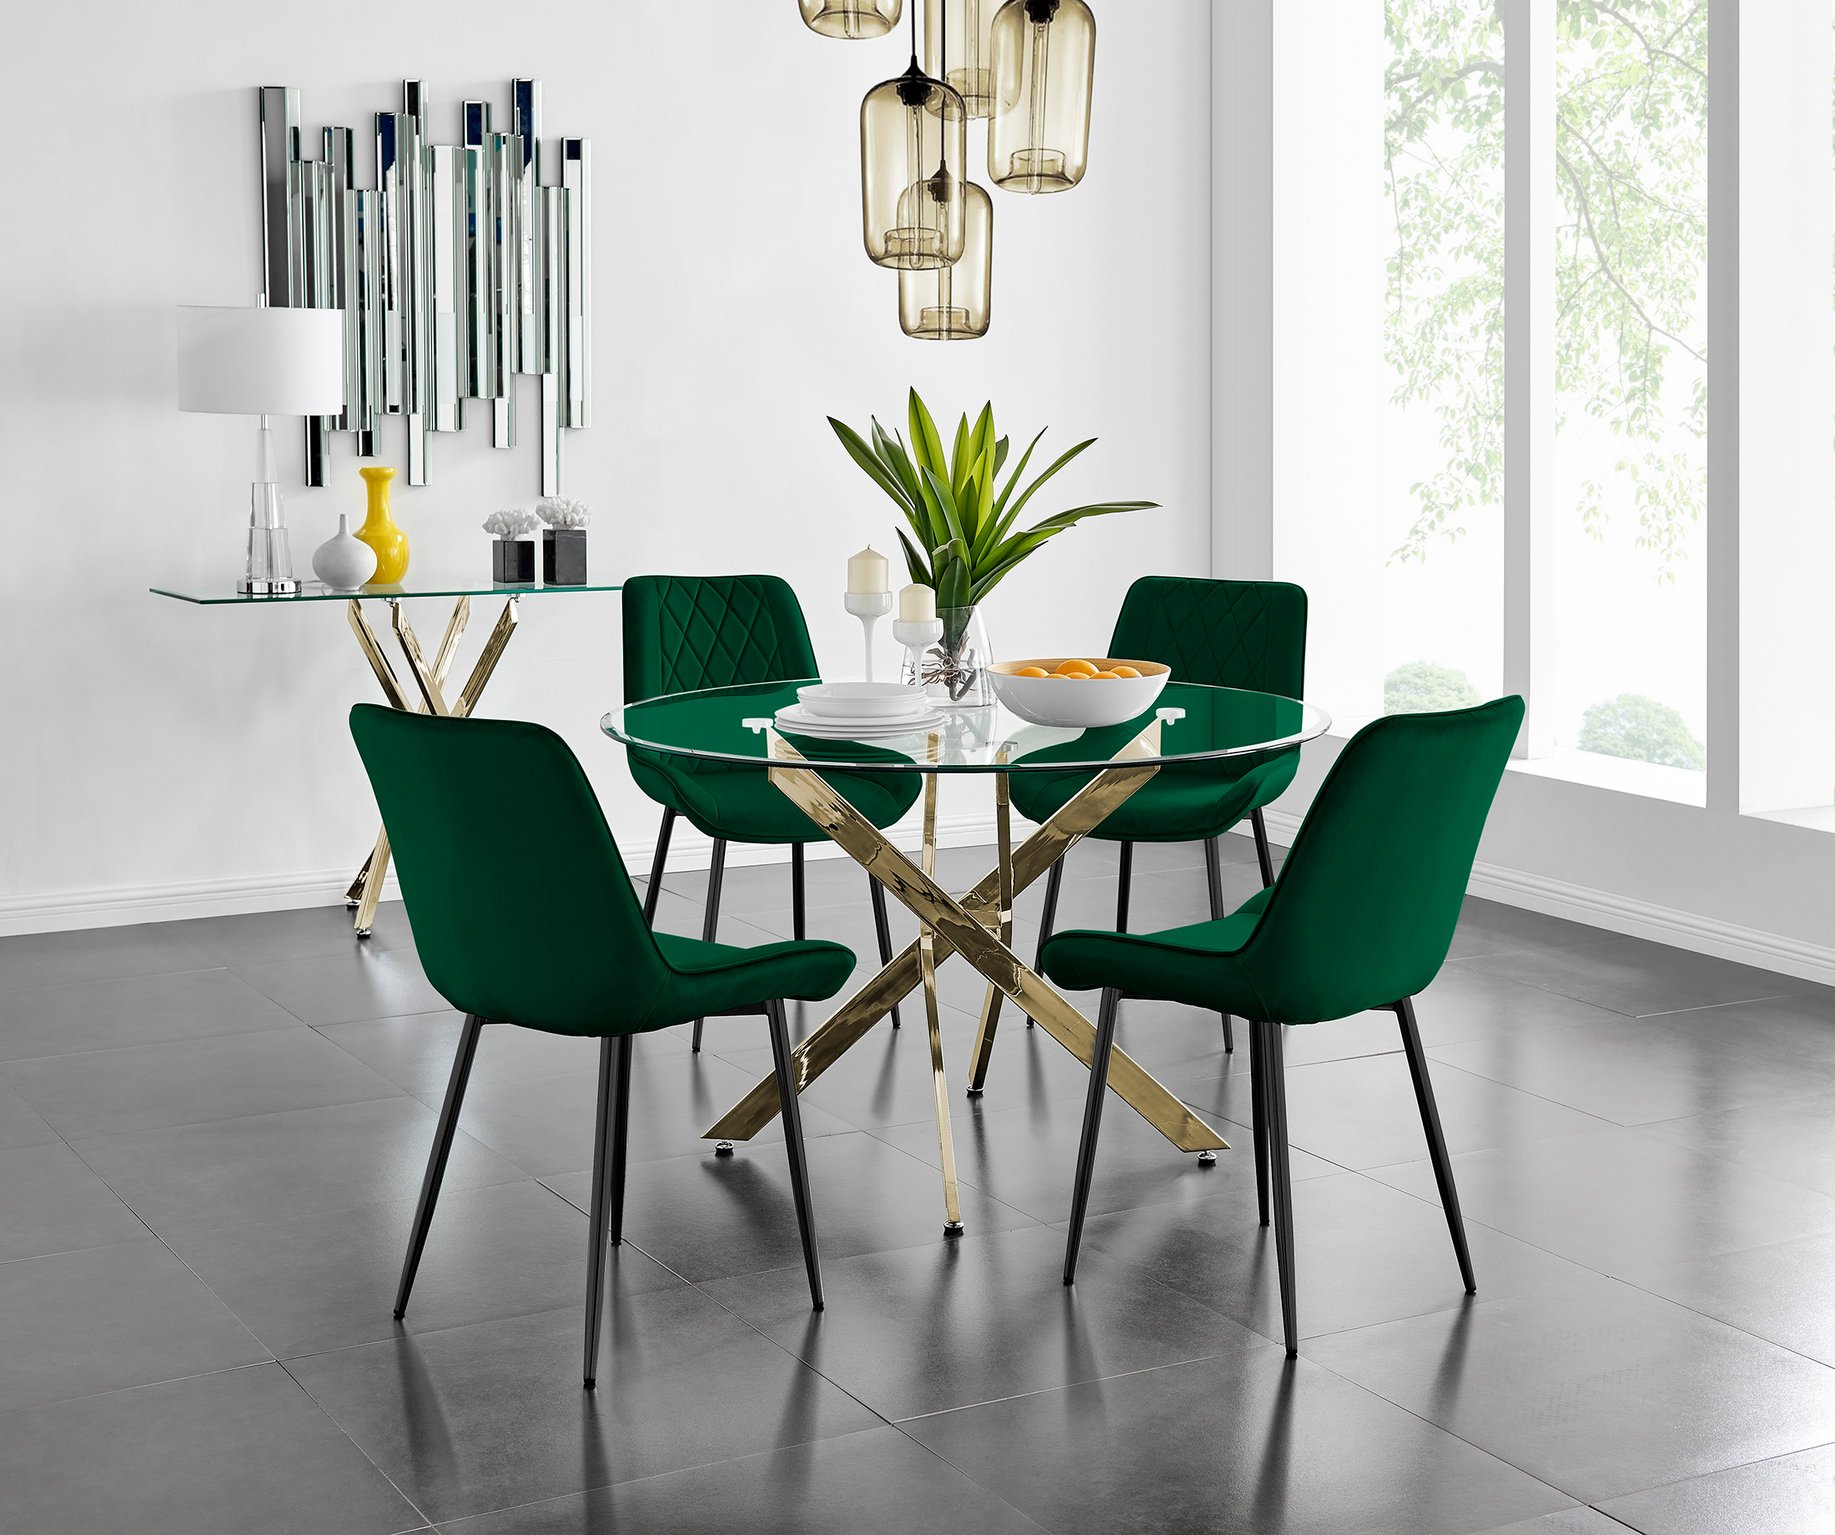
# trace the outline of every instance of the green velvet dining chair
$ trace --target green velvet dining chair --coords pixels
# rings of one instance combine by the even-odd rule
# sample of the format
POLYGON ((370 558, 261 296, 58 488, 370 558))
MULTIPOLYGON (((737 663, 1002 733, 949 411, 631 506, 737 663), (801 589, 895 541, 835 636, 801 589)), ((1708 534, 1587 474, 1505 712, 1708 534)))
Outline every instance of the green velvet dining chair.
POLYGON ((838 943, 789 941, 738 949, 651 931, 598 803, 571 749, 555 733, 533 723, 411 714, 370 704, 351 711, 351 729, 381 809, 420 962, 432 986, 465 1018, 409 1238, 393 1315, 405 1313, 448 1161, 480 1034, 486 1022, 599 1039, 583 1377, 587 1390, 595 1386, 607 1247, 621 1244, 634 1037, 706 1015, 764 1014, 772 1044, 792 1189, 813 1306, 824 1305, 783 999, 824 1000, 838 992, 854 969, 854 953, 838 943), (507 847, 501 833, 506 802, 517 805, 518 838, 507 847), (513 904, 502 900, 506 873, 512 870, 523 895, 513 904))
MULTIPOLYGON (((631 704, 674 693, 741 685, 814 679, 819 673, 804 615, 789 583, 771 574, 704 577, 654 575, 631 577, 622 586, 625 702, 631 704)), ((696 760, 629 747, 628 762, 637 785, 664 810, 643 906, 646 922, 654 920, 674 824, 681 817, 714 842, 703 919, 703 939, 716 938, 728 844, 790 845, 793 936, 806 936, 804 848, 826 840, 826 834, 753 766, 696 760)), ((891 826, 909 811, 921 789, 919 774, 832 774, 831 783, 881 831, 891 826)), ((881 965, 893 957, 885 890, 868 874, 867 879, 881 965)), ((696 1019, 691 1048, 701 1049, 702 1023, 696 1019)), ((895 1029, 902 1022, 896 1008, 891 1016, 895 1029)))
MULTIPOLYGON (((1308 600, 1303 589, 1290 583, 1150 576, 1135 580, 1124 597, 1107 653, 1112 658, 1151 660, 1169 666, 1180 681, 1303 697, 1308 600)), ((1250 822, 1264 888, 1274 882, 1274 870, 1263 812, 1291 783, 1300 756, 1297 748, 1254 756, 1165 766, 1088 835, 1093 840, 1119 843, 1116 930, 1128 929, 1134 844, 1200 841, 1204 847, 1209 903, 1213 919, 1223 916, 1220 837, 1247 817, 1250 822)), ((1029 819, 1042 823, 1089 781, 1087 775, 1034 773, 1013 775, 1011 804, 1029 819)), ((1039 949, 1053 932, 1064 870, 1062 857, 1048 872, 1039 949)), ((1228 1013, 1221 1017, 1226 1053, 1234 1051, 1234 1031, 1228 1013)))
POLYGON ((1053 936, 1042 953, 1042 971, 1060 987, 1102 990, 1094 1059, 1074 1183, 1064 1281, 1072 1284, 1088 1200, 1119 1001, 1127 997, 1166 1000, 1238 1014, 1251 1022, 1251 1094, 1260 1221, 1267 1225, 1271 1181, 1285 1348, 1297 1353, 1293 1234, 1282 1029, 1383 1009, 1396 1014, 1441 1201, 1467 1294, 1476 1288, 1459 1202, 1411 1000, 1436 976, 1448 952, 1484 825, 1524 714, 1523 700, 1510 695, 1472 709, 1383 717, 1347 743, 1321 787, 1276 880, 1223 919, 1150 934, 1067 932, 1053 936))

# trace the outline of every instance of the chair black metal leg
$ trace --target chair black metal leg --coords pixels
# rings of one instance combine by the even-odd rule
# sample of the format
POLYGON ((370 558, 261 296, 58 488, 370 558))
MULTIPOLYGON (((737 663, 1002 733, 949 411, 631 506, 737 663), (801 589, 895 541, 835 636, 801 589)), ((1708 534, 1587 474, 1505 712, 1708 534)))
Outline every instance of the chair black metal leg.
POLYGON ((609 1246, 621 1246, 625 1203, 626 1172, 628 1155, 633 1038, 629 1035, 620 1037, 617 1044, 613 1086, 610 1183, 608 1194, 607 1231, 609 1246))
POLYGON ((1119 844, 1119 866, 1117 900, 1116 931, 1125 933, 1128 929, 1133 853, 1133 843, 1125 841, 1119 844))
MULTIPOLYGON (((867 877, 875 926, 879 957, 882 967, 890 963, 893 958, 886 894, 883 886, 869 873, 867 877)), ((891 1022, 894 1029, 900 1028, 902 1023, 899 1007, 895 1004, 891 1011, 891 1022)))
POLYGON ((1263 809, 1257 808, 1251 811, 1250 817, 1261 875, 1264 888, 1274 885, 1275 876, 1270 845, 1268 840, 1263 809))
POLYGON ((799 843, 791 846, 791 865, 793 936, 796 941, 803 941, 806 937, 806 898, 804 846, 799 843))
POLYGON ((649 880, 643 904, 643 913, 646 926, 653 926, 662 890, 666 860, 677 812, 672 809, 664 809, 649 880))
MULTIPOLYGON (((1221 851, 1216 837, 1204 840, 1209 908, 1212 921, 1220 920, 1224 916, 1221 874, 1221 851)), ((1233 1021, 1229 1013, 1221 1013, 1221 1018, 1226 1054, 1234 1053, 1233 1021)))
POLYGON ((1112 1051, 1120 992, 1109 987, 1102 992, 1096 1038, 1091 1065, 1082 1134, 1077 1160, 1063 1276, 1065 1286, 1073 1284, 1093 1174, 1094 1161, 1112 1051))
POLYGON ((1251 1021, 1250 1033, 1253 1150, 1255 1158, 1259 1224, 1264 1227, 1269 1226, 1269 1163, 1267 1130, 1266 1063, 1257 1026, 1251 1021))
POLYGON ((824 1303, 818 1253, 815 1241, 798 1095, 791 1073, 791 1048, 782 1001, 767 1003, 766 1011, 773 1052, 794 1200, 813 1306, 818 1312, 824 1308, 824 1303))
MULTIPOLYGON (((713 942, 716 936, 727 846, 726 839, 717 838, 714 842, 707 889, 702 938, 706 942, 713 942)), ((701 1050, 704 1019, 696 1018, 693 1024, 692 1049, 696 1054, 701 1050)))
POLYGON ((434 1208, 438 1199, 483 1021, 475 1015, 467 1015, 462 1030, 414 1218, 393 1312, 394 1318, 402 1319, 424 1249, 434 1208))
POLYGON ((585 1323, 583 1383, 586 1390, 595 1389, 608 1246, 621 1240, 632 1038, 626 1036, 601 1038, 589 1232, 589 1255, 585 1323))
MULTIPOLYGON (((1062 855, 1052 865, 1048 874, 1038 947, 1035 956, 1034 971, 1042 971, 1042 953, 1046 942, 1052 935, 1064 871, 1064 859, 1062 855)), ((1025 1023, 1029 1030, 1035 1026, 1034 1021, 1029 1015, 1025 1023)))
POLYGON ((1293 1221, 1281 1023, 1256 1022, 1263 1050, 1274 1219, 1285 1348, 1290 1357, 1297 1354, 1297 1308, 1294 1263, 1293 1221))
POLYGON ((1406 998, 1393 1005, 1398 1019, 1441 1201, 1467 1293, 1476 1293, 1476 1284, 1454 1178, 1411 999, 1406 998))

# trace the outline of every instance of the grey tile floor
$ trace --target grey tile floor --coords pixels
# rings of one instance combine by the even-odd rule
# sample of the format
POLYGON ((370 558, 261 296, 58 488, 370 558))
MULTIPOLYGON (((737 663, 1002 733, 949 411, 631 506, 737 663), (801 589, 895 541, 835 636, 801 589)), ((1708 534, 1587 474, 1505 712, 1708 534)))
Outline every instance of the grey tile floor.
MULTIPOLYGON (((1835 1529, 1835 995, 1791 979, 1471 901, 1446 971, 1418 1006, 1469 1222, 1480 1293, 1462 1296, 1392 1024, 1375 1015, 1289 1033, 1302 1355, 1283 1359, 1271 1242, 1255 1222, 1245 1051, 1225 1055, 1216 1018, 1167 1005, 1125 1006, 1121 1042, 1238 1147, 1202 1170, 1125 1112, 1108 1114, 1078 1286, 1058 1274, 1085 1076, 1063 1050, 1008 1015, 984 1099, 959 1093, 980 988, 958 961, 942 987, 967 1235, 944 1242, 921 1010, 873 1034, 808 1093, 805 1121, 830 1308, 808 1312, 780 1136, 715 1160, 698 1134, 770 1061, 757 1020, 713 1020, 700 1057, 679 1030, 638 1043, 627 1245, 615 1255, 599 1393, 578 1388, 594 1044, 507 1029, 488 1031, 409 1318, 389 1316, 396 1270, 459 1025, 423 977, 399 907, 358 947, 341 907, 0 941, 0 1530, 28 1532, 747 1532, 1393 1532, 1397 1535, 1774 1535, 1835 1529)), ((1200 849, 1141 849, 1134 925, 1174 925, 1204 912, 1200 849)), ((764 943, 791 931, 783 868, 731 870, 722 938, 764 943)), ((873 951, 861 873, 849 863, 810 863, 811 932, 873 951)), ((1113 907, 1113 850, 1074 852, 1061 908, 1065 924, 1103 924, 1113 907)), ((668 878, 662 925, 699 932, 701 876, 668 878)), ((1256 884, 1247 842, 1227 838, 1226 880, 1237 897, 1256 884)), ((947 853, 943 875, 960 888, 989 861, 976 849, 947 853)), ((1037 940, 1038 892, 1017 913, 1021 944, 1037 940)))

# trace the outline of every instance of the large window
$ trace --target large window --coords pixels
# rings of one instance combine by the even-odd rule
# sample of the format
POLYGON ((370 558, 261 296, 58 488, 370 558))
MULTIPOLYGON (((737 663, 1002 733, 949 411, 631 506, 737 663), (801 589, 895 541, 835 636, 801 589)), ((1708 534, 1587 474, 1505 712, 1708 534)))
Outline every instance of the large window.
MULTIPOLYGON (((1535 722, 1526 747, 1539 769, 1682 800, 1706 797, 1706 372, 1707 0, 1523 0, 1515 11, 1495 0, 1385 0, 1381 40, 1367 31, 1344 68, 1382 74, 1381 229, 1344 198, 1343 239, 1385 276, 1381 367, 1369 369, 1368 432, 1380 553, 1363 578, 1381 591, 1381 622, 1366 627, 1382 676, 1381 700, 1347 661, 1325 662, 1324 680, 1341 681, 1340 714, 1440 707, 1527 686, 1535 722), (1507 232, 1528 229, 1537 270, 1510 265, 1507 232), (1511 303, 1547 305, 1537 325, 1506 327, 1511 303), (1533 476, 1508 463, 1507 439, 1535 461, 1533 476), (1525 164, 1551 184, 1523 196, 1525 164)), ((1276 558, 1295 579, 1344 580, 1306 539, 1276 558)), ((1348 286, 1325 270, 1347 355, 1369 342, 1348 311, 1348 286)), ((1320 90, 1341 131, 1361 131, 1358 89, 1320 90)))
POLYGON ((1484 0, 1390 0, 1385 9, 1383 184, 1387 216, 1384 249, 1386 279, 1380 504, 1384 551, 1383 708, 1390 712, 1473 703, 1504 691, 1502 600, 1504 585, 1504 35, 1496 6, 1484 0))
POLYGON ((1706 646, 1705 524, 1706 450, 1707 0, 1560 0, 1555 51, 1555 157, 1558 221, 1555 231, 1555 429, 1551 501, 1534 514, 1554 517, 1542 563, 1549 594, 1535 616, 1556 625, 1544 672, 1532 679, 1555 747, 1638 764, 1643 780, 1626 784, 1699 802, 1705 794, 1706 646))

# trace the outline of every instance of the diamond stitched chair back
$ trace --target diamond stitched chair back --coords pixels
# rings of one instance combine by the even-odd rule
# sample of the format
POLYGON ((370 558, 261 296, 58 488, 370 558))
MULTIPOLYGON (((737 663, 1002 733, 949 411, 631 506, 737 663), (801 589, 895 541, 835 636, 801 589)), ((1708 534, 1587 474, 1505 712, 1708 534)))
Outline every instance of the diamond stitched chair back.
MULTIPOLYGON (((750 684, 814 680, 819 670, 795 591, 779 576, 756 574, 712 577, 632 576, 623 586, 623 657, 626 704, 674 693, 750 684)), ((800 939, 806 934, 804 847, 825 840, 825 834, 769 781, 763 769, 628 748, 628 760, 635 782, 663 811, 644 907, 645 920, 654 921, 675 820, 682 817, 714 843, 703 920, 703 939, 716 937, 728 843, 790 845, 793 933, 800 939)), ((910 809, 922 787, 918 774, 832 774, 829 781, 879 829, 890 827, 910 809)), ((891 959, 890 925, 884 889, 867 876, 881 964, 891 959)), ((697 1019, 691 1048, 701 1048, 702 1026, 697 1019)))
POLYGON ((444 1175, 481 1030, 486 1022, 600 1039, 583 1380, 594 1387, 607 1246, 621 1242, 633 1037, 707 1014, 764 1013, 771 1037, 795 1200, 813 1304, 823 1304, 783 999, 824 1000, 837 993, 854 969, 854 954, 836 943, 788 941, 743 950, 650 931, 595 796, 570 748, 549 729, 525 722, 422 715, 358 704, 349 723, 383 815, 417 949, 431 984, 465 1019, 409 1239, 394 1312, 404 1315, 444 1175), (506 852, 498 832, 504 805, 519 806, 523 836, 506 852), (523 895, 504 899, 511 876, 523 895))
MULTIPOLYGON (((1290 583, 1151 576, 1136 579, 1125 596, 1109 646, 1110 657, 1152 660, 1168 665, 1178 680, 1301 698, 1304 688, 1307 600, 1303 589, 1290 583)), ((1264 886, 1273 882, 1273 863, 1262 813, 1291 783, 1300 756, 1297 748, 1250 757, 1165 766, 1089 836, 1120 843, 1116 928, 1128 929, 1133 843, 1202 841, 1205 854, 1212 917, 1222 916, 1221 836, 1246 816, 1250 819, 1264 886)), ((1084 775, 1014 774, 1011 793, 1014 806, 1033 821, 1044 821, 1089 780, 1084 775)), ((1060 859, 1048 875, 1039 952, 1054 926, 1064 868, 1060 859)), ((1226 1054, 1233 1051, 1234 1033, 1229 1014, 1222 1017, 1226 1054)))

